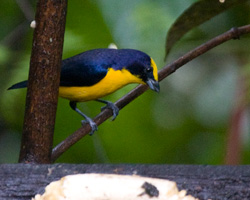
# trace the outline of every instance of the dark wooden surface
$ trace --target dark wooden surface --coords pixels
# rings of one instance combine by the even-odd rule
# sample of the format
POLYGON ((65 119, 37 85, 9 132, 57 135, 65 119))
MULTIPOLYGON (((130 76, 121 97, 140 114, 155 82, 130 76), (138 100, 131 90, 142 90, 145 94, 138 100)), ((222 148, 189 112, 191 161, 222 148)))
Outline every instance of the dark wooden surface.
POLYGON ((112 164, 95 164, 91 165, 81 164, 74 165, 70 164, 38 165, 22 164, 2 164, 0 167, 0 200, 23 200, 30 199, 37 193, 41 193, 47 184, 52 181, 57 180, 66 175, 81 173, 103 173, 126 174, 128 175, 135 174, 143 176, 167 179, 177 182, 178 188, 187 190, 189 194, 201 199, 225 200, 230 199, 234 199, 245 200, 250 199, 250 166, 212 166, 190 165, 147 165, 133 164, 129 165, 120 164, 116 165, 112 164))

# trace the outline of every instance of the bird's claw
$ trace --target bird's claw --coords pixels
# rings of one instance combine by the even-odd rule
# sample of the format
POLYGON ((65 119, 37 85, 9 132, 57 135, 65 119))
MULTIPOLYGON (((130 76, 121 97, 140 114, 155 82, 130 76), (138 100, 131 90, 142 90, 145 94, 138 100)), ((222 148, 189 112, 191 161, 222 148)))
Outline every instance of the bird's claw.
POLYGON ((107 108, 112 110, 113 112, 112 122, 114 119, 115 121, 116 116, 117 117, 119 113, 119 108, 114 104, 110 102, 108 102, 107 105, 101 108, 101 111, 105 110, 107 108))
POLYGON ((82 120, 81 122, 82 126, 83 126, 88 123, 91 127, 91 133, 90 131, 89 135, 93 135, 96 130, 97 132, 98 128, 98 127, 94 121, 90 120, 82 120))

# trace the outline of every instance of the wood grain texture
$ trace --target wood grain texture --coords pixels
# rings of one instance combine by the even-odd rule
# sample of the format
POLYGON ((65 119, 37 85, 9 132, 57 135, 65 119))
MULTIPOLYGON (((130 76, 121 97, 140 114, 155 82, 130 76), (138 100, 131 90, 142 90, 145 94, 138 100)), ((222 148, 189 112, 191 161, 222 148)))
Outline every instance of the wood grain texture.
POLYGON ((136 174, 142 176, 168 179, 177 182, 178 188, 187 190, 189 195, 190 194, 202 200, 206 200, 210 199, 214 200, 235 199, 245 200, 250 199, 250 166, 212 166, 190 165, 152 165, 130 164, 95 164, 91 165, 85 164, 79 164, 77 165, 71 164, 37 165, 27 164, 2 164, 0 167, 0 200, 26 200, 30 199, 37 193, 42 193, 45 186, 52 181, 57 180, 64 176, 71 174, 84 173, 106 173, 131 175, 136 174))

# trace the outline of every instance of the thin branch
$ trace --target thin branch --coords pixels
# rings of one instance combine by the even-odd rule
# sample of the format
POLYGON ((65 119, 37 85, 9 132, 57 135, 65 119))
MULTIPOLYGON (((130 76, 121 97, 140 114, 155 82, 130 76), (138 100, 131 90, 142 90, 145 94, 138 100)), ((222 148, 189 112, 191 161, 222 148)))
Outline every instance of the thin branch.
MULTIPOLYGON (((159 81, 163 80, 168 76, 187 63, 197 57, 205 53, 211 49, 229 40, 234 39, 238 39, 242 35, 250 33, 250 25, 246 25, 238 28, 233 28, 225 33, 218 36, 203 44, 191 51, 179 58, 175 61, 170 64, 166 65, 163 69, 159 71, 159 81)), ((51 158, 53 162, 62 154, 74 144, 91 131, 91 127, 87 124, 80 128, 68 137, 54 148, 52 152, 52 158, 51 158)), ((142 94, 149 88, 145 85, 139 85, 134 89, 120 99, 115 103, 118 108, 121 109, 142 94)), ((95 123, 98 125, 102 124, 107 119, 112 116, 112 110, 107 109, 98 114, 94 119, 95 123)))
POLYGON ((18 25, 0 41, 0 44, 2 44, 6 46, 11 46, 16 45, 16 41, 21 40, 19 39, 24 37, 22 36, 27 33, 30 29, 29 28, 29 24, 34 18, 34 11, 30 3, 26 0, 16 0, 16 2, 25 16, 26 20, 24 21, 18 25))
POLYGON ((34 9, 32 7, 31 3, 27 0, 16 0, 16 2, 22 11, 26 19, 30 22, 34 19, 34 9))
POLYGON ((3 46, 11 47, 15 45, 16 47, 17 41, 20 42, 20 41, 27 32, 28 32, 29 28, 26 28, 30 26, 29 25, 27 21, 23 21, 22 23, 18 25, 0 41, 0 45, 5 45, 3 46))

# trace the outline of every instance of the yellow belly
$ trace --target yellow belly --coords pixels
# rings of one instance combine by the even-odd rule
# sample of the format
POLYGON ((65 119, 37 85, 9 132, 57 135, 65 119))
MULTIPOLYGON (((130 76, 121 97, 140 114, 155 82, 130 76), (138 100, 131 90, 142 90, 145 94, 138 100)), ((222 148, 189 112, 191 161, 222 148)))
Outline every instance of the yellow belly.
POLYGON ((128 70, 124 69, 120 70, 114 70, 110 68, 106 76, 100 81, 96 84, 92 86, 82 87, 59 87, 59 96, 63 98, 69 99, 71 101, 76 101, 81 102, 93 100, 103 97, 114 92, 124 86, 131 83, 140 83, 144 84, 144 82, 139 78, 131 74, 128 70))

